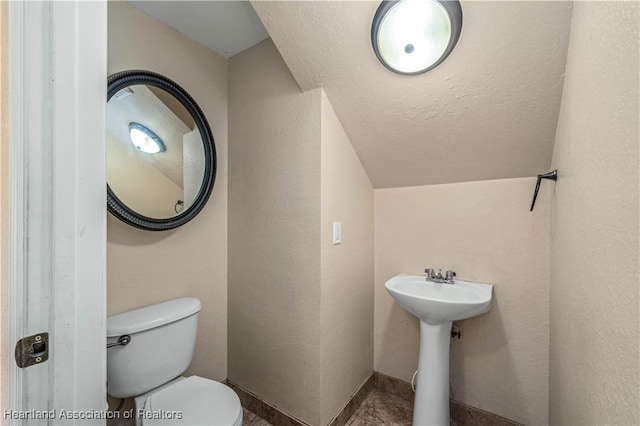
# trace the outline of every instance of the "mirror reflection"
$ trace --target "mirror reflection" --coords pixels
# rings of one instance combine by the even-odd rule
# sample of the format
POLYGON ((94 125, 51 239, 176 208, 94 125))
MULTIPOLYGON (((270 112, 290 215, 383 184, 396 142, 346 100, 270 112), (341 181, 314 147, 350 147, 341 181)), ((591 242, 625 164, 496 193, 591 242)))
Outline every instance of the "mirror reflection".
POLYGON ((205 168, 205 155, 202 137, 191 115, 181 102, 168 92, 152 85, 133 85, 124 88, 111 97, 107 104, 106 120, 107 136, 107 180, 111 189, 121 202, 139 214, 154 219, 168 219, 176 216, 193 204, 203 183, 205 168))

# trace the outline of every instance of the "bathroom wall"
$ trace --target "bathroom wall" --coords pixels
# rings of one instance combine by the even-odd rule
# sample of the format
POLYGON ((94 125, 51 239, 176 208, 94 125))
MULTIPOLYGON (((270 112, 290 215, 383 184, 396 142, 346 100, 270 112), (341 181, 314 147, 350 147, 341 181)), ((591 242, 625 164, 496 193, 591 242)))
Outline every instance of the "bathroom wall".
POLYGON ((160 73, 175 81, 191 94, 204 112, 212 129, 216 145, 218 164, 215 186, 207 205, 197 217, 187 224, 173 231, 159 232, 142 231, 126 225, 109 215, 107 239, 108 314, 114 314, 161 301, 184 296, 195 296, 202 302, 195 356, 191 367, 187 373, 220 380, 227 379, 227 64, 225 59, 160 22, 123 2, 109 2, 108 31, 108 74, 129 69, 144 69, 160 73))
POLYGON ((311 425, 327 425, 373 372, 373 188, 323 89, 302 92, 270 39, 230 59, 229 278, 229 380, 283 411, 311 425), (332 223, 342 222, 343 240, 341 245, 332 244, 332 223))
POLYGON ((417 318, 407 312, 388 295, 384 287, 385 281, 400 273, 423 274, 426 267, 449 269, 457 272, 458 278, 494 284, 493 305, 489 313, 457 323, 462 333, 462 339, 452 340, 450 362, 451 398, 475 407, 526 424, 546 424, 548 419, 549 259, 549 195, 553 189, 553 184, 543 183, 534 212, 528 212, 535 183, 535 178, 522 178, 375 190, 375 370, 408 382, 417 368, 419 340, 419 323, 417 318))
POLYGON ((552 166, 559 174, 551 206, 551 325, 550 348, 550 423, 559 425, 574 424, 640 424, 639 317, 639 233, 638 224, 640 111, 639 106, 639 19, 640 5, 636 2, 576 2, 574 8, 565 82, 552 166))
POLYGON ((321 424, 326 425, 341 410, 348 399, 363 383, 373 370, 373 187, 326 95, 322 89, 321 106, 322 111, 321 134, 321 289, 322 395, 321 424), (342 222, 342 244, 333 245, 332 232, 333 222, 342 222))
POLYGON ((321 304, 320 187, 321 89, 302 93, 272 42, 269 39, 231 58, 229 62, 229 167, 229 380, 287 413, 314 426, 320 423, 320 375, 321 304))

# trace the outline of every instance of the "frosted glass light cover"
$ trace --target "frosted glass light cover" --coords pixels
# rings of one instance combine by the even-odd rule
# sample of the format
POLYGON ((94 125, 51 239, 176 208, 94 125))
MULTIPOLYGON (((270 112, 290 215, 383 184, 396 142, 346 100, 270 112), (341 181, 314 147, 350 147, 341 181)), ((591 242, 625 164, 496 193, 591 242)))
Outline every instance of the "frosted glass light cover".
POLYGON ((382 14, 380 20, 376 14, 373 31, 374 37, 374 48, 379 58, 386 66, 394 71, 405 74, 414 74, 423 72, 431 68, 442 60, 452 49, 459 34, 461 22, 454 28, 449 11, 437 0, 402 0, 393 3, 390 8, 383 3, 384 10, 377 12, 382 14), (455 37, 454 43, 450 42, 455 37))
POLYGON ((165 151, 166 148, 162 142, 155 134, 145 127, 136 123, 132 123, 130 126, 129 131, 131 141, 136 147, 139 150, 146 153, 156 153, 165 151))

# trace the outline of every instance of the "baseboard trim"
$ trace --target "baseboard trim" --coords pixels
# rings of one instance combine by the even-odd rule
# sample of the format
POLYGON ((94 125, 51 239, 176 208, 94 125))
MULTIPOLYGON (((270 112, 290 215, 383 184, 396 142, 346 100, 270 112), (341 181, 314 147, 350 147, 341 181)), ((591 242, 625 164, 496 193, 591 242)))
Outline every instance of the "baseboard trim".
POLYGON ((353 393, 349 400, 342 409, 332 420, 329 424, 329 426, 344 426, 371 392, 376 388, 376 373, 372 372, 370 376, 365 381, 357 391, 353 393))
MULTIPOLYGON (((343 408, 331 421, 328 426, 344 426, 369 394, 376 388, 398 396, 409 401, 413 401, 414 393, 410 384, 399 379, 377 372, 373 372, 362 385, 349 399, 343 408)), ((223 382, 233 389, 239 396, 242 406, 272 424, 279 426, 309 426, 308 424, 291 416, 227 379, 223 382)), ((452 422, 459 426, 472 426, 476 425, 491 426, 522 426, 521 424, 489 412, 476 408, 450 398, 450 414, 452 422)))
POLYGON ((242 406, 273 425, 292 426, 309 426, 308 424, 297 419, 287 414, 276 407, 266 402, 256 395, 244 389, 227 379, 223 382, 237 393, 240 399, 242 406))
MULTIPOLYGON (((223 382, 238 394, 242 406, 270 423, 279 426, 309 426, 308 424, 287 414, 276 407, 266 402, 254 394, 244 389, 228 379, 223 382)), ((342 409, 331 421, 328 426, 344 426, 369 394, 376 387, 375 374, 373 371, 358 390, 352 394, 348 401, 342 409)))
MULTIPOLYGON (((497 415, 468 405, 450 398, 450 413, 451 421, 457 425, 462 426, 484 425, 485 426, 522 426, 521 424, 503 417, 497 415)), ((382 390, 393 394, 409 401, 413 401, 414 397, 414 393, 410 384, 399 379, 377 372, 375 372, 376 380, 376 387, 382 390)))
POLYGON ((377 388, 405 399, 413 402, 414 398, 414 392, 410 384, 401 380, 375 371, 376 383, 377 388))

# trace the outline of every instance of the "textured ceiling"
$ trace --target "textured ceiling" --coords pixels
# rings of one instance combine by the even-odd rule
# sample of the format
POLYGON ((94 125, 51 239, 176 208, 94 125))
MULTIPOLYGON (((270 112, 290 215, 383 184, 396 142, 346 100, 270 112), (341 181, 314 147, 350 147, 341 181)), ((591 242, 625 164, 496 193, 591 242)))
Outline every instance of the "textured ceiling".
POLYGON ((248 1, 144 1, 129 1, 128 3, 149 15, 159 20, 224 57, 228 58, 266 39, 268 35, 248 1))
POLYGON ((253 1, 253 6, 302 90, 323 86, 331 102, 375 187, 394 187, 531 176, 547 171, 550 166, 562 90, 571 15, 571 2, 462 2, 463 24, 460 40, 451 55, 437 68, 419 76, 403 76, 392 73, 378 62, 371 48, 370 25, 379 2, 303 1, 253 1))

